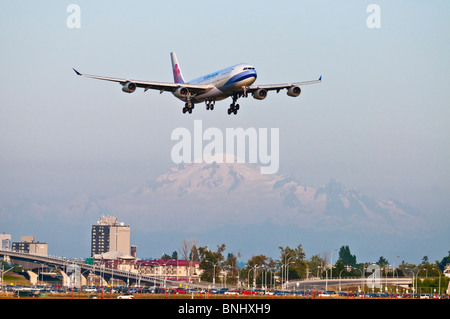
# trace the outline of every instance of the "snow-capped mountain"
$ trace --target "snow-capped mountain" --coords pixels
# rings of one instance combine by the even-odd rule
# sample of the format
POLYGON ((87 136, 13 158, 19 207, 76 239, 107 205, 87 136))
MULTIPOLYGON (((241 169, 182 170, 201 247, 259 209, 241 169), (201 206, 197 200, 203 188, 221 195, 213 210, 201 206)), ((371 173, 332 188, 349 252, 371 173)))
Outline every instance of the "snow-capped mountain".
POLYGON ((88 194, 82 194, 70 201, 53 202, 49 203, 23 199, 0 206, 0 214, 6 223, 2 225, 8 229, 17 229, 18 234, 32 234, 43 240, 50 241, 65 238, 62 254, 78 249, 80 254, 88 253, 90 227, 103 215, 111 215, 131 226, 133 243, 140 245, 141 249, 158 253, 163 249, 174 249, 185 236, 199 239, 203 244, 226 243, 235 249, 248 249, 247 254, 266 253, 277 255, 277 246, 302 243, 317 251, 342 244, 355 243, 366 253, 370 250, 387 252, 386 248, 391 246, 392 254, 396 254, 396 246, 401 244, 410 249, 426 244, 420 234, 427 234, 428 227, 422 218, 412 209, 406 205, 392 200, 380 200, 361 194, 358 190, 348 189, 334 179, 322 187, 313 187, 301 184, 292 176, 261 174, 258 166, 246 164, 221 164, 213 163, 181 165, 174 167, 158 177, 118 195, 99 198, 88 194), (419 241, 413 242, 412 235, 419 241))
POLYGON ((294 225, 301 229, 338 230, 360 233, 369 231, 373 233, 396 233, 420 229, 424 225, 422 219, 409 207, 393 200, 379 200, 362 194, 355 190, 348 189, 333 179, 326 186, 315 188, 300 184, 292 176, 262 175, 257 165, 214 163, 208 164, 185 164, 171 169, 154 180, 120 195, 98 201, 98 205, 104 211, 117 212, 128 222, 157 231, 166 229, 190 232, 199 232, 223 226, 236 226, 269 222, 277 226, 294 225))
POLYGON ((11 221, 15 220, 19 223, 25 220, 46 223, 50 221, 69 223, 73 225, 92 224, 102 215, 115 215, 139 232, 172 232, 199 233, 225 227, 244 227, 264 224, 278 227, 293 226, 300 230, 348 232, 358 234, 399 234, 424 229, 425 224, 423 220, 413 209, 402 203, 392 200, 379 200, 362 194, 356 190, 348 189, 333 179, 325 186, 316 188, 301 184, 291 176, 261 174, 258 165, 214 163, 208 164, 187 164, 174 167, 154 180, 149 181, 124 193, 104 198, 96 198, 87 194, 83 194, 69 202, 57 203, 34 202, 25 200, 0 207, 0 212, 11 221))

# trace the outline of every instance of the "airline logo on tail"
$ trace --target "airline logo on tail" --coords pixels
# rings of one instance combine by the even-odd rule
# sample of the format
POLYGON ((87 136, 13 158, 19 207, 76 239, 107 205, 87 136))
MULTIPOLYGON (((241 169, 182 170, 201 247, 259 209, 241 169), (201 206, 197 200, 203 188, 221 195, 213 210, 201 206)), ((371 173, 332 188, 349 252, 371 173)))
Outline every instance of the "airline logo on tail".
POLYGON ((179 68, 178 64, 175 64, 174 68, 173 69, 174 82, 177 83, 184 83, 183 78, 182 80, 181 72, 179 68))
POLYGON ((174 82, 176 83, 185 84, 185 82, 176 56, 174 52, 171 52, 171 56, 173 72, 174 82))

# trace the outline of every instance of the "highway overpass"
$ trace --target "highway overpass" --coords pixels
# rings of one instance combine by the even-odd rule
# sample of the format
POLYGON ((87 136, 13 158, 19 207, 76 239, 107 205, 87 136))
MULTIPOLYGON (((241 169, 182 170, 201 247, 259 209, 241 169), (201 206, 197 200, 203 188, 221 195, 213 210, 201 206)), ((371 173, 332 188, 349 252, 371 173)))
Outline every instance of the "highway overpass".
POLYGON ((380 277, 373 281, 372 278, 363 277, 361 278, 346 278, 338 279, 340 278, 326 279, 317 279, 297 281, 290 281, 287 285, 287 290, 337 290, 345 290, 351 287, 354 288, 359 286, 362 290, 364 287, 373 288, 371 287, 377 288, 389 286, 407 287, 413 284, 413 279, 409 277, 391 278, 384 278, 380 277))
MULTIPOLYGON (((64 258, 38 255, 10 251, 4 250, 0 250, 0 258, 22 266, 26 270, 35 272, 43 268, 54 268, 64 277, 64 286, 69 286, 74 284, 69 282, 67 274, 73 272, 78 272, 84 279, 90 274, 94 274, 101 277, 107 282, 112 278, 121 280, 130 285, 135 284, 149 286, 166 286, 177 285, 177 283, 160 277, 157 277, 131 272, 87 264, 84 261, 72 260, 64 258)), ((33 276, 31 272, 29 276, 33 276)), ((80 283, 85 285, 85 282, 80 283)))

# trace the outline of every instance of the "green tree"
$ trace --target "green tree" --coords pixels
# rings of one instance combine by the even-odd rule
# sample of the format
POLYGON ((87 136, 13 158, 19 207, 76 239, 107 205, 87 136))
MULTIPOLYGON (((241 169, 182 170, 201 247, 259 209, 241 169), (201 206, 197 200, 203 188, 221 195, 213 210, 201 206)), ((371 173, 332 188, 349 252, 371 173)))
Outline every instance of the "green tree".
POLYGON ((197 245, 193 245, 191 249, 190 256, 190 260, 195 261, 200 261, 200 258, 199 253, 196 246, 197 245))
POLYGON ((300 243, 296 248, 284 247, 278 246, 281 251, 279 263, 280 265, 286 267, 289 271, 288 275, 290 279, 297 279, 306 278, 307 263, 305 259, 306 255, 303 249, 300 243))
POLYGON ((339 276, 344 277, 342 278, 353 276, 358 276, 358 272, 353 268, 346 265, 341 261, 343 260, 338 259, 338 260, 334 266, 333 276, 339 278, 339 276))
POLYGON ((223 267, 228 270, 227 273, 227 278, 226 276, 227 283, 233 284, 237 283, 238 276, 240 272, 240 271, 237 265, 237 258, 241 256, 239 252, 237 256, 233 253, 229 253, 226 260, 223 263, 223 267))
POLYGON ((348 266, 355 267, 356 267, 356 256, 351 254, 349 246, 348 245, 346 246, 342 246, 339 251, 339 258, 338 260, 342 261, 343 264, 348 266))
POLYGON ((377 260, 376 264, 382 267, 387 266, 385 265, 389 265, 389 263, 387 259, 386 259, 382 256, 380 256, 378 262, 377 260))
POLYGON ((310 259, 306 261, 308 276, 309 278, 309 275, 314 276, 312 277, 319 276, 320 272, 320 268, 321 270, 325 265, 326 261, 319 255, 312 255, 310 259))
POLYGON ((261 274, 263 273, 263 269, 270 264, 270 260, 267 256, 263 255, 256 255, 258 256, 253 256, 248 260, 245 271, 243 274, 244 275, 248 278, 256 278, 255 282, 257 285, 261 283, 261 278, 262 280, 261 274))
POLYGON ((447 264, 450 264, 450 250, 448 253, 448 256, 444 257, 439 264, 439 267, 442 272, 443 272, 447 264))
POLYGON ((217 280, 221 269, 222 269, 222 265, 221 265, 224 260, 223 252, 224 252, 226 247, 224 243, 223 245, 217 246, 217 251, 213 252, 207 246, 198 248, 198 251, 200 258, 201 263, 199 267, 203 270, 201 277, 202 280, 212 282, 215 273, 215 280, 217 280))

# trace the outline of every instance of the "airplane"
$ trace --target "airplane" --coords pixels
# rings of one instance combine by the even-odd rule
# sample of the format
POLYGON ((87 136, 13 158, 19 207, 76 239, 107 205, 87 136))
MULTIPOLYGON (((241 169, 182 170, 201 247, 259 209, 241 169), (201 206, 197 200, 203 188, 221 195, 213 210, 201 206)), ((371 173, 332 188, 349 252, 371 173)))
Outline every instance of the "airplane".
POLYGON ((206 110, 213 110, 216 102, 231 97, 232 102, 228 110, 228 114, 236 114, 240 107, 236 102, 241 97, 248 97, 249 92, 256 100, 262 100, 266 98, 268 91, 276 90, 278 94, 282 89, 287 89, 287 95, 293 97, 299 96, 301 92, 300 86, 305 85, 319 83, 322 81, 322 75, 316 80, 282 84, 252 86, 258 76, 255 67, 251 65, 243 63, 232 66, 200 77, 187 82, 185 81, 175 52, 170 53, 171 58, 174 82, 170 83, 132 80, 83 74, 73 68, 77 75, 84 77, 109 81, 121 83, 122 87, 122 92, 131 93, 135 92, 137 88, 144 88, 144 92, 150 89, 159 90, 160 94, 164 92, 170 92, 177 98, 184 102, 183 113, 191 113, 194 108, 195 104, 205 102, 206 110))

